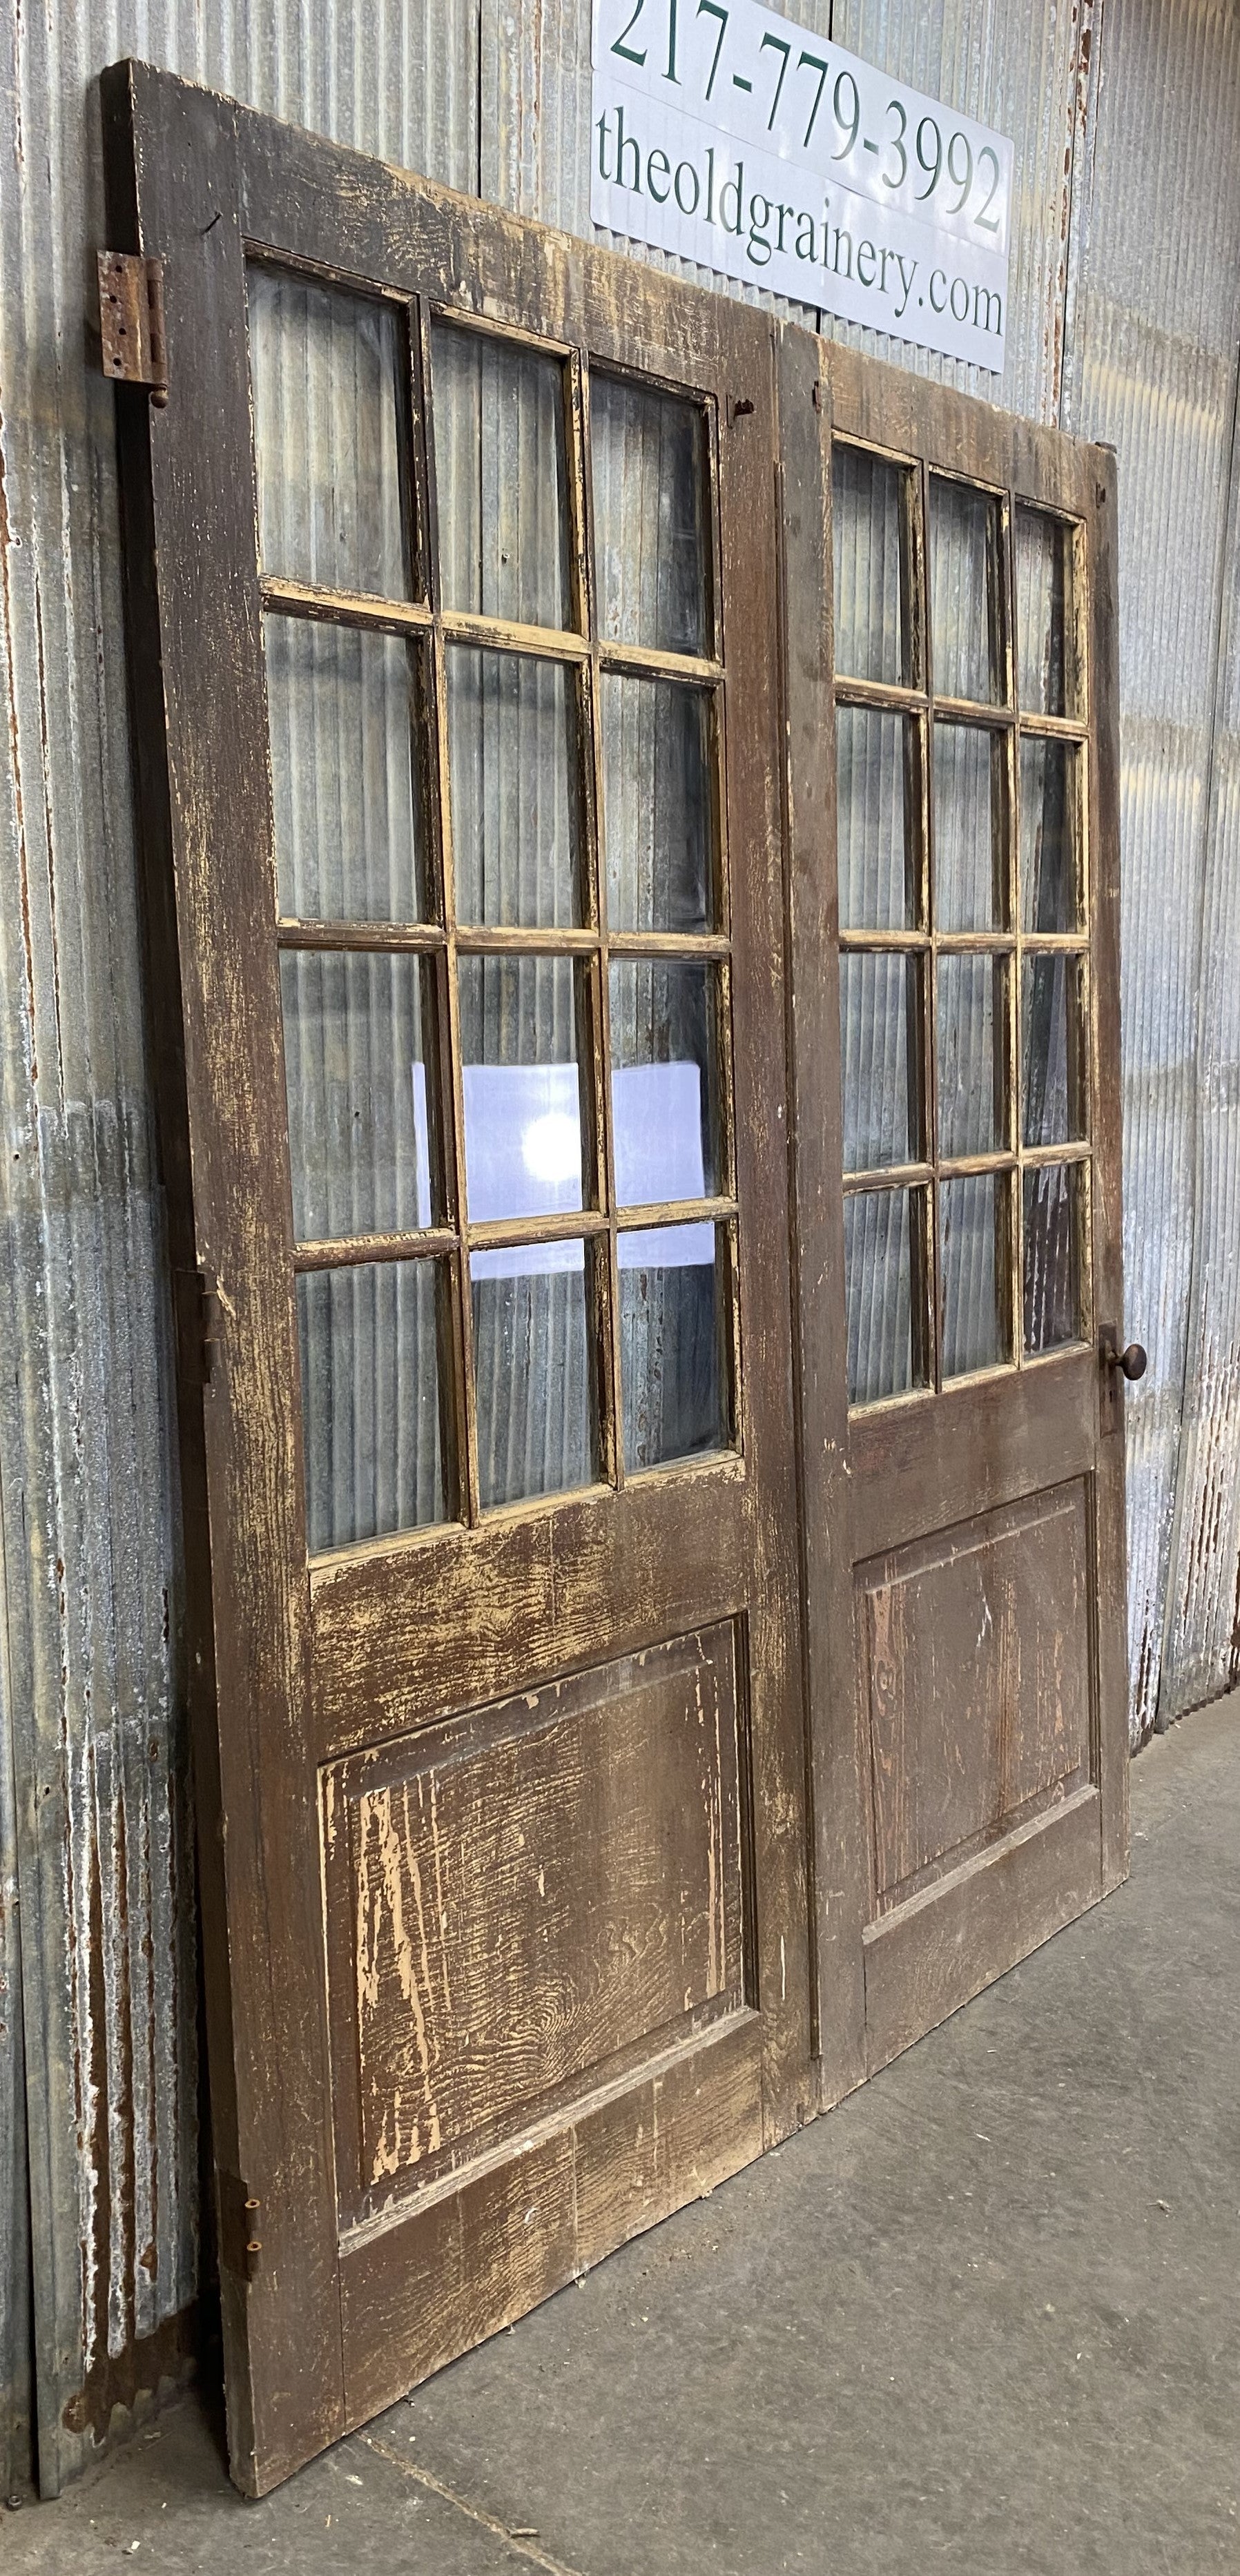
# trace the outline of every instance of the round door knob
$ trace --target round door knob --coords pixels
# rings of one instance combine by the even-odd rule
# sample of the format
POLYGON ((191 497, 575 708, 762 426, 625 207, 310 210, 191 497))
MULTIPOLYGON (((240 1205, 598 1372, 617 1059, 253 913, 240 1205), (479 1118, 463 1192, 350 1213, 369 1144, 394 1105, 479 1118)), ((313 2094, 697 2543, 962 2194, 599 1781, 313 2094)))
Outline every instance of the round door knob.
POLYGON ((1129 1382, 1139 1381, 1147 1371, 1147 1354, 1144 1346, 1134 1342, 1121 1351, 1110 1354, 1112 1362, 1129 1382))

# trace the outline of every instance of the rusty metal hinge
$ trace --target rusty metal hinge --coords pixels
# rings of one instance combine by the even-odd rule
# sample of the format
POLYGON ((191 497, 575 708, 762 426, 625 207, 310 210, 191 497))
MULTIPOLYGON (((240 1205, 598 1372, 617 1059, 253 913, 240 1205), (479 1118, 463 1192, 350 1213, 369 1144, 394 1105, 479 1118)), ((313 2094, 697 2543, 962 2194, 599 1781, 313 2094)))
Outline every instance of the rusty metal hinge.
POLYGON ((222 1344, 221 1318, 222 1310, 217 1274, 211 1268, 177 1272, 175 1280, 177 1314, 183 1365, 189 1375, 199 1375, 203 1385, 212 1386, 222 1344))
POLYGON ((235 2275, 251 2282, 256 2277, 263 2248, 258 2230, 262 2204, 237 2176, 217 2168, 219 2232, 219 2252, 221 2264, 235 2275))
POLYGON ((146 387, 159 407, 167 403, 168 385, 164 321, 163 266, 161 259, 107 251, 97 254, 103 373, 113 380, 146 387))

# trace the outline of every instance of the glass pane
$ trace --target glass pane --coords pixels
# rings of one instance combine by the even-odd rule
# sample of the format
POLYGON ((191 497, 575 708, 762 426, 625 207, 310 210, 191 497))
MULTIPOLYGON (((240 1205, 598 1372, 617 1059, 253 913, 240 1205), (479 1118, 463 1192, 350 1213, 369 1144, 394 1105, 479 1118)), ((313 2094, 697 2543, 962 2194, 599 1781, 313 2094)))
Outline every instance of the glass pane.
POLYGON ((1005 927, 1008 921, 1005 745, 1002 736, 983 728, 941 723, 934 727, 934 870, 935 916, 938 930, 949 933, 1005 927))
POLYGON ((1007 1361, 1011 1355, 1006 1310, 1008 1296, 1010 1187, 1007 1175, 986 1174, 944 1181, 939 1188, 943 1311, 942 1373, 946 1380, 1007 1361))
POLYGON ((1080 1141, 1085 1135, 1084 1029, 1081 1002, 1081 969, 1077 959, 1055 954, 1025 957, 1022 984, 1023 1048, 1023 1142, 1030 1147, 1080 1141))
POLYGON ((1007 1144, 1009 1129, 1002 1110, 1006 1051, 1004 1006, 1006 970, 1001 961, 987 956, 948 956, 940 959, 938 973, 938 1110, 940 1153, 945 1158, 987 1153, 1007 1144))
POLYGON ((585 1250, 577 1242, 472 1255, 470 1263, 481 1502, 487 1509, 533 1496, 575 1489, 594 1480, 596 1451, 585 1250))
POLYGON ((624 1456, 629 1473, 731 1446, 725 1337, 727 1264, 726 1230, 705 1224, 621 1233, 618 1239, 620 1302, 620 1346, 624 1456))
POLYGON ((919 1108, 921 1050, 920 971, 918 960, 894 955, 845 955, 840 958, 841 1032, 844 1104, 844 1168, 848 1172, 902 1164, 921 1158, 921 1124, 919 1108))
POLYGON ((930 490, 930 576, 933 679, 936 696, 998 703, 1004 696, 1000 615, 1000 519, 997 501, 972 487, 932 476, 930 490))
POLYGON ((600 681, 607 907, 611 928, 694 932, 715 927, 714 804, 711 781, 709 692, 656 679, 604 672, 600 681))
POLYGON ((601 636, 609 640, 700 654, 710 652, 705 491, 704 421, 698 409, 684 399, 596 374, 591 379, 591 437, 597 582, 601 636))
POLYGON ((447 1515, 439 1356, 447 1345, 448 1264, 438 1260, 381 1263, 298 1275, 296 1283, 300 1348, 308 1542, 310 1554, 443 1520, 447 1515))
POLYGON ((913 928, 918 920, 917 816, 918 808, 916 729, 897 714, 843 706, 837 709, 837 815, 840 928, 913 928))
POLYGON ((399 638, 373 632, 270 615, 264 624, 279 912, 289 917, 416 922, 426 917, 425 835, 417 776, 415 733, 418 672, 416 656, 399 638))
POLYGON ((1020 743, 1020 858, 1022 922, 1026 933, 1071 931, 1081 926, 1082 910, 1079 862, 1079 752, 1069 744, 1025 736, 1020 743))
POLYGON ((905 596, 908 575, 901 530, 901 469, 869 453, 836 444, 832 454, 835 663, 837 674, 897 684, 910 677, 905 596))
POLYGON ((408 488, 399 323, 390 306, 253 267, 248 278, 249 324, 258 484, 260 558, 264 572, 323 588, 404 599, 409 595, 404 499, 408 488))
POLYGON ((844 1202, 849 1401, 854 1404, 871 1403, 926 1383, 924 1305, 925 1259, 925 1192, 892 1191, 850 1194, 844 1202))
POLYGON ((448 651, 448 718, 456 913, 459 921, 486 925, 571 926, 581 922, 580 750, 575 678, 564 665, 529 657, 456 647, 448 651))
POLYGON ((701 963, 625 961, 610 964, 610 989, 613 1137, 617 1205, 636 1206, 716 1195, 721 1187, 718 1063, 719 994, 717 968, 701 963))
POLYGON ((428 970, 416 955, 284 951, 280 959, 294 1230, 299 1241, 320 1241, 352 1235, 401 1232, 430 1224, 438 1193, 432 1190, 426 1064, 431 1017, 428 970))
POLYGON ((1052 1349, 1080 1338, 1080 1255, 1082 1226, 1083 1166, 1056 1166, 1042 1168, 1024 1174, 1024 1333, 1026 1350, 1034 1353, 1052 1349))
POLYGON ((439 323, 432 330, 432 388, 440 582, 446 608, 563 629, 571 625, 562 361, 484 334, 439 323))
POLYGON ((578 1044, 578 996, 574 963, 568 958, 462 956, 458 961, 468 1219, 473 1224, 530 1218, 582 1208, 585 1161, 578 1044))
POLYGON ((1018 693, 1022 708, 1054 714, 1074 714, 1078 705, 1073 598, 1073 541, 1070 527, 1037 511, 1018 507, 1015 522, 1018 693))

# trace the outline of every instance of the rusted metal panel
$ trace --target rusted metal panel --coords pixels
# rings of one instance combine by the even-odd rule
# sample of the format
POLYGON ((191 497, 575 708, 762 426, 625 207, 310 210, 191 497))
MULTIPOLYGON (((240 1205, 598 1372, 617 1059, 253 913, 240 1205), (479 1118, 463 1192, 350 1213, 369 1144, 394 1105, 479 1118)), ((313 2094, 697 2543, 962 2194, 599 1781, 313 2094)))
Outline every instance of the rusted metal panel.
POLYGON ((477 0, 353 14, 322 0, 189 12, 70 0, 54 12, 7 12, 0 47, 0 242, 7 276, 23 281, 0 311, 0 968, 6 1000, 0 1058, 4 1144, 0 1185, 0 1481, 5 1567, 5 1677, 0 1699, 0 1823, 0 1977, 13 1977, 14 1881, 19 1889, 30 2158, 27 2194, 17 2034, 0 2042, 0 2454, 26 2405, 25 2206, 33 2213, 40 2482, 51 2493, 138 2395, 178 2368, 197 2279, 197 2118, 193 1875, 179 1619, 166 1267, 148 1099, 120 596, 112 394, 86 339, 95 250, 103 243, 96 73, 129 49, 380 155, 470 188, 477 185, 477 0))
MULTIPOLYGON (((1063 403, 1064 426, 1117 446, 1120 500, 1122 944, 1124 1045, 1126 1329, 1149 1348, 1150 1375, 1127 1401, 1130 1622, 1133 1741, 1151 1731, 1158 1708, 1183 1411, 1193 1420, 1217 1310, 1203 1312, 1211 1257, 1194 1263, 1194 1211, 1209 1243, 1218 1242, 1217 1165, 1197 1151, 1199 1090, 1208 1098, 1219 1081, 1219 1039, 1203 1001, 1202 911, 1207 899, 1210 783, 1229 466, 1235 396, 1240 257, 1240 20, 1214 0, 1169 12, 1147 0, 1103 20, 1097 122, 1079 225, 1063 403)), ((1236 1480, 1235 1446, 1217 1459, 1225 1480, 1236 1480)), ((1227 758, 1215 768, 1222 794, 1227 758)))

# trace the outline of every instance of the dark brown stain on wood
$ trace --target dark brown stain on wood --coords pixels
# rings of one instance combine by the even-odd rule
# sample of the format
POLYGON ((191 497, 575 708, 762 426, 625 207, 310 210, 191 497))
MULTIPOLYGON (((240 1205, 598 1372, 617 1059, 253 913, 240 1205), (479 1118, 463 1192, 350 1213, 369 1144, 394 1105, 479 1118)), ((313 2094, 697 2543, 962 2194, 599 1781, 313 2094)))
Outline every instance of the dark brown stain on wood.
POLYGON ((344 2220, 364 2215, 541 2116, 549 2098, 629 2051, 655 2053, 707 2006, 737 2010, 743 2005, 741 1838, 733 1635, 727 1628, 675 1643, 462 1719, 327 1771, 323 1791, 325 1865, 335 1988, 338 2172, 344 2220))
POLYGON ((858 1573, 868 1704, 876 1902, 883 1910, 910 1894, 932 1868, 949 1868, 968 1852, 1012 1827, 1033 1800, 1077 1783, 1087 1772, 1091 1737, 1087 1511, 1081 1482, 914 1545, 858 1573))

